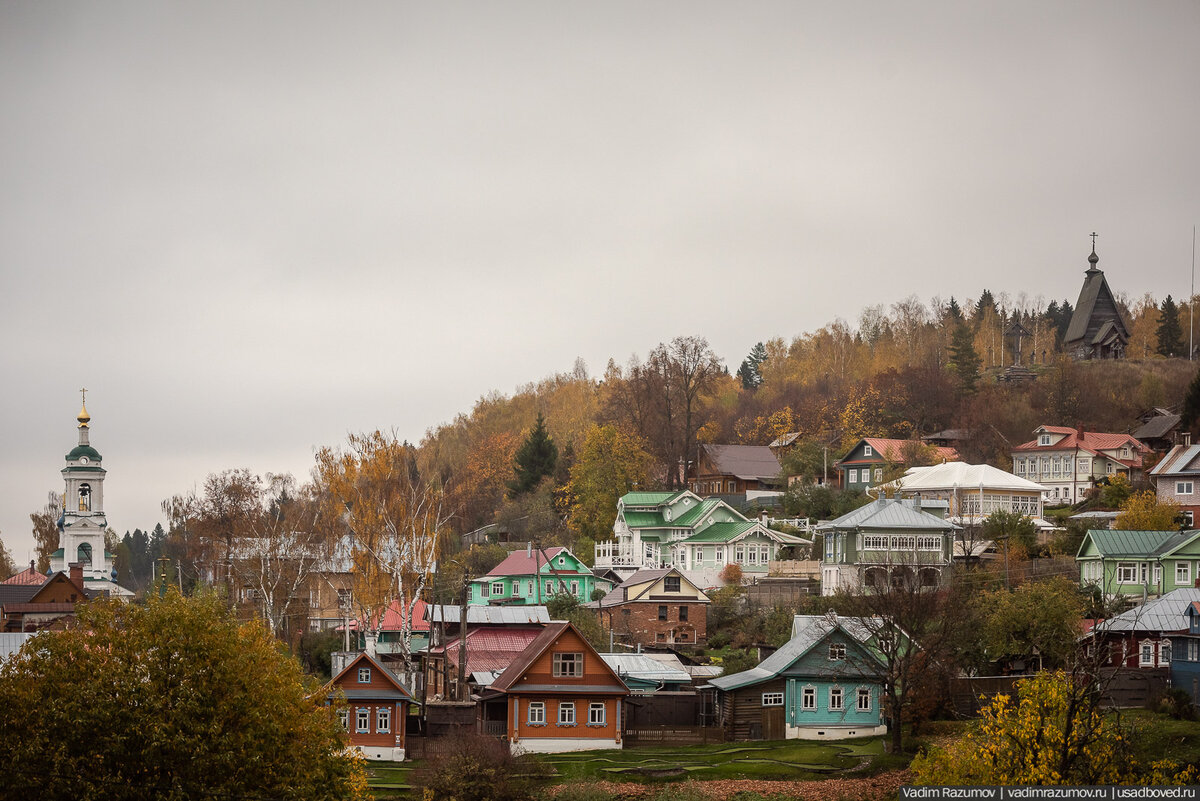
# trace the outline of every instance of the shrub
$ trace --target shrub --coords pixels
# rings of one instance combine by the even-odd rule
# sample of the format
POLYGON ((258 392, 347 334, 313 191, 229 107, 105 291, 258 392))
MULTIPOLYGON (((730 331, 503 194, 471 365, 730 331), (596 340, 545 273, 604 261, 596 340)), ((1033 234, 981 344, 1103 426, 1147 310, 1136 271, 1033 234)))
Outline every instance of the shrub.
POLYGON ((1189 693, 1181 688, 1176 687, 1167 690, 1157 701, 1156 710, 1177 720, 1197 720, 1197 710, 1189 693))
POLYGON ((533 801, 537 780, 546 773, 539 761, 527 755, 514 756, 507 743, 492 737, 473 734, 461 734, 450 738, 448 751, 439 758, 429 759, 426 765, 414 771, 413 780, 416 786, 423 788, 422 799, 428 801, 533 801))

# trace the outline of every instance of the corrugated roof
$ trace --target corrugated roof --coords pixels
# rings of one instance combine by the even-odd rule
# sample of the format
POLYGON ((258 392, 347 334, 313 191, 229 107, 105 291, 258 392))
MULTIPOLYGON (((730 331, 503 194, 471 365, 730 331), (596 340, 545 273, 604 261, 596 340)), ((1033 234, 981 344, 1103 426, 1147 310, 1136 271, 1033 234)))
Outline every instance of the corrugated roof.
POLYGON ((1 584, 18 585, 40 586, 48 579, 45 574, 38 571, 31 565, 30 567, 5 579, 1 584))
POLYGON ((1059 434, 1064 434, 1064 438, 1050 445, 1041 446, 1036 439, 1021 444, 1013 448, 1013 452, 1043 452, 1048 453, 1077 449, 1118 462, 1130 467, 1141 467, 1144 453, 1150 449, 1131 435, 1102 432, 1079 432, 1074 428, 1041 426, 1037 431, 1059 434), (1121 449, 1126 446, 1130 447, 1131 457, 1127 459, 1120 459, 1101 452, 1121 449))
POLYGON ((33 632, 0 632, 0 664, 18 652, 25 642, 36 634, 33 632))
POLYGON ((786 669, 836 629, 840 629, 848 636, 863 644, 870 639, 870 632, 860 619, 831 616, 795 615, 791 639, 756 667, 746 671, 713 679, 710 683, 720 689, 729 690, 771 679, 786 669))
POLYGON ((819 530, 873 528, 951 531, 955 528, 952 523, 914 508, 909 502, 892 499, 878 499, 834 520, 819 526, 819 530))
POLYGON ((1200 531, 1154 531, 1108 530, 1096 529, 1087 531, 1085 542, 1080 545, 1080 553, 1089 539, 1095 547, 1103 557, 1139 557, 1160 556, 1168 553, 1194 538, 1200 531))
POLYGON ((961 488, 976 489, 980 488, 1013 491, 1046 492, 1046 487, 987 464, 974 465, 961 462, 950 462, 939 465, 912 468, 896 482, 903 493, 961 488))
POLYGON ((658 528, 669 527, 670 524, 666 523, 661 513, 657 512, 632 511, 626 510, 623 513, 623 517, 627 525, 633 528, 658 528))
POLYGON ((623 496, 620 500, 625 507, 636 506, 659 506, 669 501, 681 493, 677 492, 630 492, 623 496))
POLYGON ((781 471, 779 462, 773 451, 767 446, 741 445, 724 445, 706 444, 700 446, 701 454, 708 457, 717 473, 724 475, 732 475, 745 480, 751 479, 764 480, 777 478, 781 471))
POLYGON ((1200 463, 1196 462, 1200 454, 1200 445, 1176 445, 1148 472, 1152 476, 1200 475, 1200 463))
POLYGON ((640 680, 685 683, 690 683, 691 677, 686 671, 663 664, 644 654, 632 653, 606 653, 600 655, 601 659, 620 676, 629 676, 640 680))
MULTIPOLYGON (((472 629, 467 632, 467 667, 469 671, 487 671, 499 673, 506 669, 541 633, 541 628, 526 628, 522 629, 472 629)), ((448 641, 444 647, 430 649, 430 653, 446 653, 449 664, 458 666, 460 638, 456 637, 448 641)))
MULTIPOLYGON (((501 625, 546 624, 550 622, 547 606, 541 605, 497 606, 476 605, 467 605, 468 625, 501 625)), ((456 624, 460 622, 461 611, 460 606, 435 604, 426 606, 425 617, 431 622, 441 622, 444 616, 447 622, 456 624)))
POLYGON ((701 532, 693 535, 681 542, 690 543, 727 542, 754 528, 757 524, 751 521, 744 522, 715 523, 707 527, 701 532))
POLYGON ((1186 631, 1189 625, 1187 611, 1192 604, 1200 600, 1200 589, 1186 588, 1175 590, 1159 598, 1136 607, 1097 625, 1095 630, 1101 632, 1107 631, 1120 632, 1173 632, 1186 631))

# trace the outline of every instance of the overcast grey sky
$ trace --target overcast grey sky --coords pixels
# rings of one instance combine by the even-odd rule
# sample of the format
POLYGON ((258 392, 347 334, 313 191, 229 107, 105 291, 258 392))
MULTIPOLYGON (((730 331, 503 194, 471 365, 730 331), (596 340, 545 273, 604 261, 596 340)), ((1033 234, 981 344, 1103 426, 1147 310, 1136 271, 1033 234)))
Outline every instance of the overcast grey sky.
POLYGON ((733 370, 756 341, 795 335, 908 295, 976 297, 982 289, 1076 300, 1093 229, 1104 270, 1116 292, 1187 295, 1193 226, 1200 216, 1200 3, 1193 2, 432 3, 60 2, 7 0, 0 8, 0 534, 19 562, 32 556, 28 517, 60 483, 63 455, 74 445, 80 386, 88 386, 93 444, 105 455, 107 516, 119 533, 159 521, 158 502, 229 466, 307 475, 315 446, 340 444, 348 432, 387 427, 414 441, 494 389, 506 392, 584 359, 593 372, 678 334, 703 334, 733 370))

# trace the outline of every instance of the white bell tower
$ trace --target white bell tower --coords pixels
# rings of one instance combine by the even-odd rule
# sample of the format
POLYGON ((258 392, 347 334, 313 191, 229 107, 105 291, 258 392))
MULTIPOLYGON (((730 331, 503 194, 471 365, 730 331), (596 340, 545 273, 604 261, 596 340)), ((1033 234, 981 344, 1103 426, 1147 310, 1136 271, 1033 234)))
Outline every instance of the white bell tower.
POLYGON ((85 581, 112 581, 112 556, 105 551, 104 534, 107 527, 103 499, 103 484, 106 471, 101 467, 102 458, 100 453, 89 444, 90 417, 86 409, 86 390, 80 390, 83 394, 83 405, 78 417, 78 445, 65 456, 67 465, 62 471, 65 483, 63 513, 58 523, 60 531, 60 549, 51 556, 51 568, 55 571, 68 571, 70 563, 81 562, 85 581))

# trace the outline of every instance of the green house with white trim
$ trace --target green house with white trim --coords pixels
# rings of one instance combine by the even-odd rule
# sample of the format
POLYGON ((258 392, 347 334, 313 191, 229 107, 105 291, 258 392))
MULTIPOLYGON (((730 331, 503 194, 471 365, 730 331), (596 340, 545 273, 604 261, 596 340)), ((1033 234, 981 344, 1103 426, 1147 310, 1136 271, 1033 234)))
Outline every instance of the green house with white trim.
POLYGON ((614 581, 596 574, 568 549, 558 546, 542 549, 527 546, 525 550, 514 552, 485 575, 470 582, 470 605, 544 605, 557 594, 570 594, 583 603, 589 602, 596 591, 606 594, 614 587, 614 581))
POLYGON ((718 722, 725 730, 727 740, 834 739, 880 735, 887 731, 881 708, 886 667, 871 647, 872 633, 858 618, 840 618, 832 614, 825 616, 796 615, 791 640, 753 669, 713 679, 709 685, 717 691, 718 722))
POLYGON ((1076 557, 1080 572, 1080 587, 1098 587, 1105 597, 1157 597, 1177 589, 1196 587, 1200 577, 1200 530, 1169 531, 1089 530, 1083 538, 1076 557))
POLYGON ((626 578, 641 569, 663 569, 674 567, 688 574, 688 578, 699 586, 713 586, 721 569, 730 564, 738 564, 746 574, 767 574, 769 562, 775 560, 782 548, 795 545, 810 545, 811 541, 771 529, 762 521, 749 519, 718 498, 702 498, 688 490, 672 492, 632 492, 620 498, 614 529, 615 541, 597 543, 595 547, 595 565, 597 569, 612 569, 626 578))

